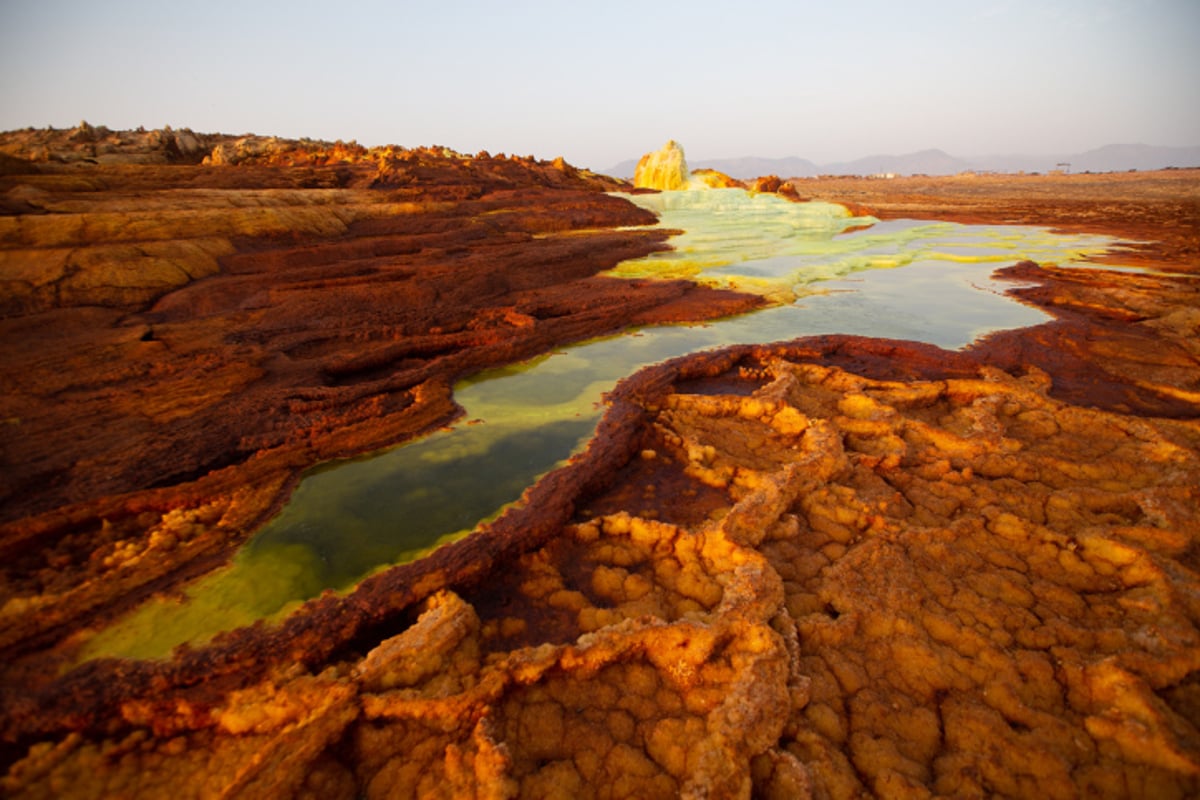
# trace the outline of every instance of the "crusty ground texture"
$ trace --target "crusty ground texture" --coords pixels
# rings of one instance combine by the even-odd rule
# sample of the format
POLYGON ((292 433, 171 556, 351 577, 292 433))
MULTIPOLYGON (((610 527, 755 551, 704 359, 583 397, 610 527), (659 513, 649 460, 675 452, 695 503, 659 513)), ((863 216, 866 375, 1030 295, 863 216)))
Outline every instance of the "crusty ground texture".
MULTIPOLYGON (((530 489, 522 505, 426 560, 376 574, 347 595, 318 597, 278 625, 244 629, 161 662, 97 661, 58 675, 71 629, 112 599, 98 586, 115 577, 136 595, 138 560, 148 550, 184 547, 216 528, 251 524, 235 464, 218 481, 197 467, 158 495, 132 478, 124 501, 107 500, 102 487, 62 512, 53 502, 10 524, 5 546, 12 554, 0 629, 13 643, 0 708, 8 769, 0 787, 14 797, 660 797, 1195 796, 1200 789, 1200 286, 1188 275, 1123 275, 1022 265, 1009 270, 1028 284, 1021 293, 1057 316, 1043 327, 996 335, 961 353, 902 342, 830 337, 707 353, 644 370, 621 383, 589 449, 530 489), (76 567, 75 578, 54 585, 54 560, 76 567), (111 511, 104 538, 89 538, 90 525, 111 511)), ((331 409, 349 408, 337 392, 414 366, 390 350, 339 372, 334 335, 319 354, 330 377, 331 409)), ((152 302, 150 329, 218 301, 171 291, 152 302)), ((1195 249, 1140 250, 1176 272, 1196 271, 1195 249)), ((269 472, 280 485, 313 454, 288 449, 269 472)), ((216 256, 220 271, 263 246, 232 239, 237 252, 216 256)), ((659 243, 613 239, 613 253, 659 243)), ((44 310, 18 314, 27 331, 44 310)), ((1194 198, 1195 175, 1175 194, 1194 198)))

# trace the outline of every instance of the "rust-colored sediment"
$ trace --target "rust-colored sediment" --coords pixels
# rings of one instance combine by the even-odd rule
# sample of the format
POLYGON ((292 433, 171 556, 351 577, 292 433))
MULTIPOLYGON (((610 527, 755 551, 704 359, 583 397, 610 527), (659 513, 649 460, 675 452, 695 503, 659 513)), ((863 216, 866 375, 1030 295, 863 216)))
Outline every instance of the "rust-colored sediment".
MULTIPOLYGON (((6 653, 2 716, 8 773, 1 784, 11 796, 671 796, 1193 796, 1200 791, 1200 648, 1197 540, 1200 535, 1200 289, 1193 278, 1015 266, 1026 298, 1057 315, 1054 323, 993 336, 961 353, 901 342, 835 336, 705 354, 646 369, 621 383, 589 449, 531 489, 523 505, 428 559, 374 575, 347 596, 314 599, 280 625, 239 630, 164 662, 97 661, 55 678, 65 633, 226 554, 306 463, 404 437, 449 416, 448 377, 622 320, 599 313, 609 301, 654 315, 697 292, 588 278, 606 260, 661 245, 660 237, 638 232, 562 234, 547 221, 586 217, 574 229, 624 224, 627 205, 573 186, 513 187, 482 214, 495 189, 453 203, 464 211, 445 227, 477 231, 470 244, 364 255, 381 293, 421 291, 388 270, 422 270, 454 305, 384 323, 327 248, 355 248, 410 218, 393 210, 302 241, 236 237, 214 276, 162 295, 151 309, 113 311, 117 323, 86 322, 109 311, 61 309, 22 314, 2 324, 58 354, 56 401, 79 398, 142 448, 158 441, 124 419, 164 408, 160 435, 207 413, 247 454, 214 471, 200 458, 186 475, 166 461, 155 490, 135 470, 87 469, 80 426, 37 457, 59 472, 6 526, 6 653), (508 286, 459 312, 453 267, 464 258, 478 270, 502 262, 508 286), (67 343, 127 328, 107 349, 123 358, 75 377, 67 343), (212 370, 166 391, 181 362, 131 355, 159 340, 212 370), (219 378, 250 362, 255 377, 219 378)), ((450 165, 427 153, 417 160, 445 180, 504 160, 450 165)), ((10 353, 5 363, 49 382, 51 361, 10 353)), ((520 182, 537 182, 547 166, 520 163, 520 182)), ((181 435, 181 455, 205 437, 181 435)))

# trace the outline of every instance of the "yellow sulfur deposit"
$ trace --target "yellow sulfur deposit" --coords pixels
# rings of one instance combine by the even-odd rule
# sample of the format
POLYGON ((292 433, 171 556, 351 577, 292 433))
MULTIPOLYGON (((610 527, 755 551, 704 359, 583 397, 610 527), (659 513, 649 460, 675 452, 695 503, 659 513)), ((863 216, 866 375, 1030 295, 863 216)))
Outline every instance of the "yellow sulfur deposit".
POLYGON ((687 165, 683 147, 671 139, 662 149, 644 154, 635 168, 634 187, 664 190, 678 190, 688 188, 690 180, 690 172, 687 165))

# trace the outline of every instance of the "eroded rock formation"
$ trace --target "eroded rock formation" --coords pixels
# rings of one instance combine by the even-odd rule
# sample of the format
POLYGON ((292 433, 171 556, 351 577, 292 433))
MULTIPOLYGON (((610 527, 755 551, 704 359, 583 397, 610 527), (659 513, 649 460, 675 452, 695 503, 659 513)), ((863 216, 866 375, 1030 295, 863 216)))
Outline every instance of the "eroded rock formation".
MULTIPOLYGON (((216 133, 198 133, 187 128, 175 130, 169 126, 159 129, 115 130, 83 121, 72 129, 30 128, 0 133, 0 154, 8 158, 2 171, 30 172, 33 164, 51 164, 123 166, 173 164, 307 166, 327 166, 337 164, 381 163, 414 151, 393 146, 367 148, 355 142, 297 139, 249 134, 239 136, 216 133)), ((427 153, 460 156, 445 148, 416 148, 427 153)))
POLYGON ((687 166, 686 159, 682 146, 673 140, 669 140, 660 150, 651 152, 642 156, 635 168, 634 187, 662 190, 677 190, 687 188, 691 174, 687 166))
POLYGON ((199 134, 186 128, 177 131, 168 127, 153 130, 115 131, 101 125, 94 126, 84 121, 72 129, 27 129, 0 133, 0 154, 11 157, 8 168, 29 170, 28 163, 139 165, 178 163, 198 163, 216 146, 233 137, 216 134, 199 134))

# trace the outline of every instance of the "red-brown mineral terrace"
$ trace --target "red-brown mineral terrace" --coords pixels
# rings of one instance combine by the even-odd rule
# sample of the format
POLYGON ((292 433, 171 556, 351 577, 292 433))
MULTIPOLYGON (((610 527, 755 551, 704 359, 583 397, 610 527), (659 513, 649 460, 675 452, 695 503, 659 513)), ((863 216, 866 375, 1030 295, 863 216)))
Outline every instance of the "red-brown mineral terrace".
POLYGON ((317 597, 279 623, 237 630, 161 661, 95 660, 71 669, 71 634, 224 562, 311 464, 408 439, 452 419, 454 378, 634 323, 722 315, 752 307, 756 300, 679 283, 632 282, 594 276, 616 262, 666 245, 646 214, 607 192, 627 187, 558 162, 159 131, 120 134, 86 127, 4 135, 0 234, 3 515, 0 620, 4 794, 16 797, 656 797, 1195 796, 1200 790, 1200 289, 1200 178, 1195 171, 1110 178, 1120 196, 1097 195, 1103 176, 1044 176, 973 183, 968 208, 954 179, 920 184, 863 181, 765 182, 758 189, 860 204, 881 215, 1031 222, 1133 237, 1145 274, 1019 264, 1020 296, 1056 316, 1039 327, 994 335, 959 353, 906 342, 834 336, 706 353, 646 369, 620 383, 588 449, 529 489, 522 504, 427 558, 377 573, 346 594, 317 597))

